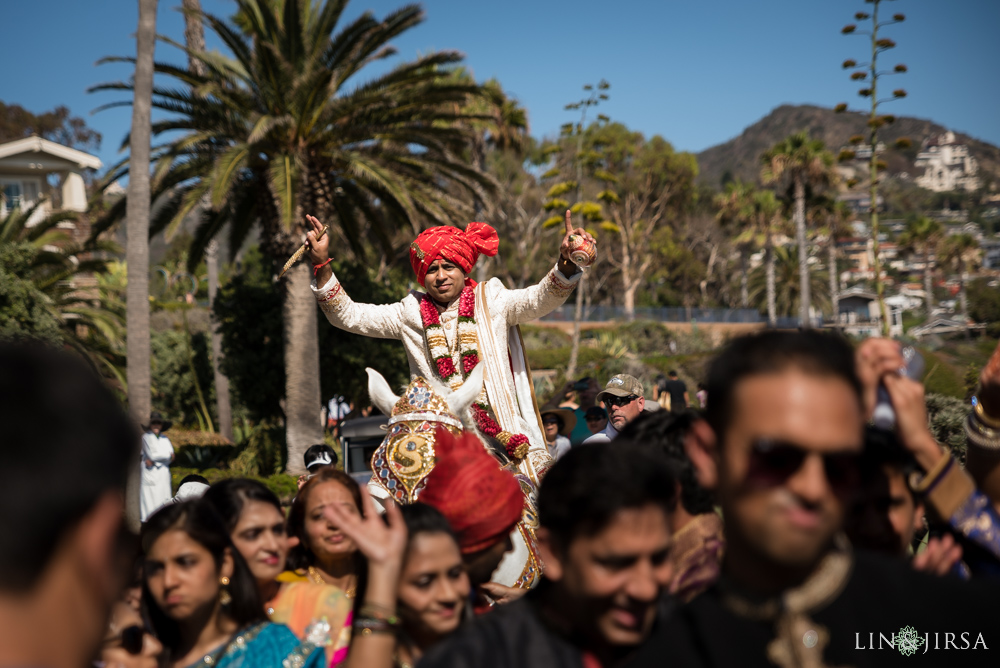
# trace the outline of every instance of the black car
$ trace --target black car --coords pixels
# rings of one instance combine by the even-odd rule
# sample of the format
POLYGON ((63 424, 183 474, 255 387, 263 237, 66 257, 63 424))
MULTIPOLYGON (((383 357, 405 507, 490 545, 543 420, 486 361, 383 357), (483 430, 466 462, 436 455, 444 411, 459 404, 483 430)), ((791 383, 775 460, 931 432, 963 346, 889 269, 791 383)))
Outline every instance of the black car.
POLYGON ((367 484, 372 475, 371 464, 372 455, 384 439, 386 434, 385 428, 389 419, 383 415, 376 416, 355 418, 344 421, 340 426, 340 435, 342 447, 344 470, 348 474, 362 486, 367 484))

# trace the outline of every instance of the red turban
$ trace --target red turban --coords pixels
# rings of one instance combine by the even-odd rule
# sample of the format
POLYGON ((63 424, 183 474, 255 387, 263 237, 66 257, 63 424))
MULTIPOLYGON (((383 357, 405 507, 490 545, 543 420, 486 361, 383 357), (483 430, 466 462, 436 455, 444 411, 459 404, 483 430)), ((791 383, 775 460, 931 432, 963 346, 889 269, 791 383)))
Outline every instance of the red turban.
POLYGON ((499 240, 495 229, 485 223, 471 222, 464 231, 452 226, 439 226, 428 229, 419 234, 410 246, 410 262, 419 282, 422 286, 429 267, 436 259, 445 259, 455 263, 467 273, 471 271, 481 253, 491 256, 496 255, 499 247, 499 240))
POLYGON ((511 473, 501 469, 496 459, 486 452, 482 444, 474 434, 466 432, 458 438, 443 429, 438 429, 435 442, 436 465, 426 479, 426 486, 421 492, 418 500, 434 507, 446 517, 458 537, 462 554, 476 553, 488 548, 510 533, 521 517, 524 500, 520 485, 511 473))

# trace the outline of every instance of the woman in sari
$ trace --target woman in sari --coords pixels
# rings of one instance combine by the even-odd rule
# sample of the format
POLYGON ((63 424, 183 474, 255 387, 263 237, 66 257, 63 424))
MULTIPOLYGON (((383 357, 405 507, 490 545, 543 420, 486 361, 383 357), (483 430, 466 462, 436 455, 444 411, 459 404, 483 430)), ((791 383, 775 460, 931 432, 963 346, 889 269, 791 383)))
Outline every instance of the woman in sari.
POLYGON ((363 516, 361 491, 358 485, 349 475, 332 467, 325 467, 303 485, 292 505, 288 520, 288 533, 293 540, 298 538, 298 544, 292 548, 288 566, 295 571, 281 576, 282 581, 307 581, 319 584, 329 584, 341 589, 349 599, 355 599, 356 592, 364 589, 361 581, 364 577, 365 561, 353 540, 342 532, 339 527, 324 514, 324 507, 335 506, 354 518, 363 516))
POLYGON ((142 546, 144 555, 143 606, 152 631, 164 647, 165 665, 169 668, 278 668, 282 666, 321 668, 326 664, 323 651, 312 644, 300 642, 287 627, 267 621, 254 578, 242 556, 234 547, 218 515, 208 504, 198 500, 169 505, 156 512, 142 528, 142 546))
POLYGON ((287 625, 297 637, 324 647, 329 663, 345 657, 350 638, 349 618, 351 611, 351 601, 342 590, 332 585, 305 581, 281 582, 277 579, 285 570, 291 542, 286 531, 286 522, 279 500, 268 488, 258 481, 234 478, 221 481, 212 486, 203 499, 212 506, 225 524, 233 543, 245 560, 256 581, 259 594, 268 615, 273 622, 287 625))
POLYGON ((392 503, 387 505, 385 523, 373 510, 371 497, 365 494, 365 517, 350 516, 334 505, 323 512, 353 539, 369 562, 369 575, 364 596, 354 623, 354 637, 348 658, 341 668, 412 668, 429 648, 452 633, 471 615, 470 600, 471 587, 457 539, 444 516, 431 506, 417 502, 401 508, 392 503))

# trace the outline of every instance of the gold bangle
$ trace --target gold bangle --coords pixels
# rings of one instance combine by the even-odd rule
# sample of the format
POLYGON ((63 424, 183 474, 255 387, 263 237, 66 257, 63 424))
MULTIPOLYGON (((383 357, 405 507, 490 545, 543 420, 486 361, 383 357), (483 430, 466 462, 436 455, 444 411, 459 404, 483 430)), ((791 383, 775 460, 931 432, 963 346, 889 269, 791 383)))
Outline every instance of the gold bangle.
POLYGON ((991 428, 1000 430, 1000 420, 989 415, 985 411, 982 402, 977 400, 974 409, 976 416, 976 418, 986 426, 991 428))
POLYGON ((949 451, 944 451, 938 462, 928 471, 921 478, 915 470, 910 477, 910 486, 912 491, 919 493, 923 493, 933 486, 949 466, 952 461, 952 456, 949 451))

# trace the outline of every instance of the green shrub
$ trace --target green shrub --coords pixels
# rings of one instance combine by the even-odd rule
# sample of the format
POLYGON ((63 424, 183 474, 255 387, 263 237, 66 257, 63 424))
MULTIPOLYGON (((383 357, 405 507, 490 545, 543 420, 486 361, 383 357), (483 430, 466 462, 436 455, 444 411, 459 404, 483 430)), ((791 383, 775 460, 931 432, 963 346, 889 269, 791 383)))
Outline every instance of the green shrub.
POLYGON ((197 474, 206 478, 211 485, 223 479, 238 478, 247 478, 261 482, 269 488, 284 503, 288 504, 297 492, 297 481, 295 477, 284 473, 276 473, 267 477, 253 476, 247 476, 235 471, 228 469, 211 468, 203 470, 199 470, 181 467, 171 467, 172 488, 175 494, 181 480, 188 475, 197 474))
POLYGON ((968 415, 969 407, 960 399, 954 397, 928 393, 925 398, 931 430, 936 440, 950 449, 957 460, 964 463, 966 448, 966 438, 963 425, 968 415))

